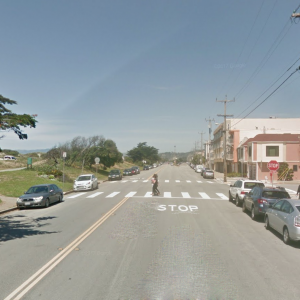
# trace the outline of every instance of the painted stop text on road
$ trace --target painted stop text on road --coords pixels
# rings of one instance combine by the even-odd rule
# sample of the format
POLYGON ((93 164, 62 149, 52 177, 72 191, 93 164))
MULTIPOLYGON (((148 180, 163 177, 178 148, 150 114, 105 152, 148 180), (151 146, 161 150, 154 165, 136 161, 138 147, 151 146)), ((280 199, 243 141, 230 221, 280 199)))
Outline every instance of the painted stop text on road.
POLYGON ((172 211, 189 212, 193 212, 198 210, 198 207, 194 205, 187 205, 189 206, 183 205, 159 205, 157 209, 159 211, 168 211, 168 210, 172 211))

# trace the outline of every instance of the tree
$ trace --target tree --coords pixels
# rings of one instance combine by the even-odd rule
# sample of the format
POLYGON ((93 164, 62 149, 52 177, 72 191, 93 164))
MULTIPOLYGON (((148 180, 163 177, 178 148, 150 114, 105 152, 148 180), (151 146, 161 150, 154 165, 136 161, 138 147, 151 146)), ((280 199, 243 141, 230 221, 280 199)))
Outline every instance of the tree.
MULTIPOLYGON (((23 134, 21 128, 19 127, 28 127, 35 128, 36 126, 37 120, 36 122, 35 117, 27 114, 15 114, 4 105, 12 105, 17 104, 17 102, 8 98, 6 98, 1 95, 0 96, 0 126, 2 130, 12 130, 18 135, 19 139, 27 139, 27 134, 23 134)), ((0 137, 1 138, 3 138, 3 136, 0 137)))
POLYGON ((278 179, 285 181, 289 181, 293 180, 293 175, 294 177, 293 170, 294 169, 290 169, 288 163, 284 162, 281 162, 279 168, 277 172, 278 174, 278 179))
POLYGON ((144 160, 145 160, 150 163, 156 162, 156 161, 160 160, 160 158, 158 154, 158 149, 155 148, 151 146, 147 146, 147 143, 145 142, 141 143, 139 143, 136 147, 132 149, 127 152, 127 156, 133 160, 133 162, 140 162, 144 160))

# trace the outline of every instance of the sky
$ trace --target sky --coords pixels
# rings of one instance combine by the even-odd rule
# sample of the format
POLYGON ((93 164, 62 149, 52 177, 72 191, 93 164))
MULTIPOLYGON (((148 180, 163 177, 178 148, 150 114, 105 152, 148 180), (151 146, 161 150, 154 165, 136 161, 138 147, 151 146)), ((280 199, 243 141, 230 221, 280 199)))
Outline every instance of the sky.
MULTIPOLYGON (((263 100, 300 66, 300 23, 290 21, 290 16, 300 4, 300 0, 256 0, 250 1, 228 0, 102 0, 16 0, 12 1, 0 0, 0 94, 19 103, 8 107, 15 113, 37 114, 37 128, 25 128, 23 132, 28 134, 28 140, 21 140, 12 132, 0 132, 5 137, 0 140, 1 149, 40 149, 51 148, 72 140, 76 136, 90 137, 96 134, 115 141, 119 150, 124 154, 142 141, 164 152, 173 152, 176 145, 176 152, 186 152, 200 146, 201 134, 204 142, 208 139, 208 118, 212 119, 212 130, 224 119, 217 114, 224 114, 224 104, 215 100, 236 100, 227 104, 227 114, 242 118, 263 100)), ((248 118, 267 118, 272 115, 281 118, 299 118, 300 72, 296 72, 266 101, 250 114, 248 118)))

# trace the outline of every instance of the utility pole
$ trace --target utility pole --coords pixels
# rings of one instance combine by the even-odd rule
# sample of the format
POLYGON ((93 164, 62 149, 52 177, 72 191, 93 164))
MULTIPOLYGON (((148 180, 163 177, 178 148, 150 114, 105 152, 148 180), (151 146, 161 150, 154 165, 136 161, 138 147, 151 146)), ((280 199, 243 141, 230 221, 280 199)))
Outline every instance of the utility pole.
POLYGON ((206 132, 198 132, 198 134, 201 134, 201 138, 200 151, 204 150, 203 149, 203 134, 206 132))
POLYGON ((223 130, 224 134, 223 149, 224 154, 223 158, 224 166, 224 182, 227 182, 227 144, 227 139, 226 135, 227 129, 226 121, 226 117, 233 117, 233 115, 226 115, 226 106, 227 102, 234 102, 235 100, 236 99, 231 100, 227 100, 227 95, 225 100, 217 100, 216 98, 216 102, 223 102, 224 104, 224 115, 218 114, 218 116, 223 116, 224 118, 223 130))
POLYGON ((211 137, 211 133, 212 129, 210 128, 212 128, 211 124, 212 120, 214 122, 215 120, 214 119, 210 119, 210 116, 208 120, 206 118, 205 121, 208 122, 209 122, 208 129, 209 127, 209 135, 208 150, 208 155, 209 165, 209 169, 211 169, 211 164, 210 153, 211 137))

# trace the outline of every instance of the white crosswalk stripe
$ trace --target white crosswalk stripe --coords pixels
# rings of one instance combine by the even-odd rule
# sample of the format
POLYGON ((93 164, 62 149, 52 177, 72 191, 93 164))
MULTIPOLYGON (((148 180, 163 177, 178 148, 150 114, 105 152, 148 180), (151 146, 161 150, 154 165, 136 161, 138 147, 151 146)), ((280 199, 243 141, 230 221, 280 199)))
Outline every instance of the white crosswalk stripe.
POLYGON ((128 182, 128 180, 123 180, 120 182, 124 183, 128 182))
POLYGON ((175 180, 175 182, 179 183, 181 181, 179 180, 175 180))
POLYGON ((146 197, 152 197, 152 192, 148 192, 143 196, 146 197))
POLYGON ((165 180, 166 183, 169 183, 169 180, 165 180))
POLYGON ((148 180, 144 180, 143 182, 148 182, 148 180))
POLYGON ((206 182, 212 184, 214 182, 208 181, 206 182))
POLYGON ((138 180, 134 180, 131 182, 135 183, 139 181, 138 180))
POLYGON ((85 192, 81 193, 78 193, 72 196, 68 197, 67 198, 67 199, 76 198, 85 194, 87 193, 85 192))
POLYGON ((207 194, 203 192, 199 192, 199 195, 203 198, 210 199, 210 198, 207 194))
POLYGON ((87 196, 87 198, 93 198, 103 193, 104 192, 99 192, 95 193, 91 195, 87 196))
POLYGON ((191 181, 190 180, 186 180, 187 183, 191 183, 191 181))
POLYGON ((172 196, 171 197, 171 192, 164 192, 164 197, 167 198, 171 198, 172 196))
POLYGON ((189 194, 190 193, 185 192, 181 192, 181 193, 184 199, 185 198, 191 198, 189 194))
POLYGON ((198 183, 202 183, 202 181, 197 181, 198 183))
POLYGON ((225 200, 229 200, 229 198, 222 193, 216 193, 219 197, 225 200))
POLYGON ((121 192, 114 192, 105 197, 107 198, 111 198, 115 196, 121 192))
POLYGON ((109 183, 113 184, 117 182, 118 181, 112 181, 109 183))
POLYGON ((124 197, 132 197, 138 192, 131 192, 129 193, 124 197))

